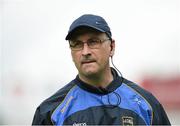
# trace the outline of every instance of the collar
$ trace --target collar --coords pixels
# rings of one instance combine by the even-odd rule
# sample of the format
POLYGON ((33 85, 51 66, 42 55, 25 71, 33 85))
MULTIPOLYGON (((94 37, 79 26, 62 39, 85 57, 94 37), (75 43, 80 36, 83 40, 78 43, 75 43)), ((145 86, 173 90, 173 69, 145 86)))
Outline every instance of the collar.
POLYGON ((112 92, 120 86, 121 86, 123 79, 123 77, 120 77, 117 72, 114 68, 111 68, 111 71, 113 75, 113 79, 112 82, 110 82, 108 86, 105 88, 100 87, 96 87, 84 82, 81 80, 80 79, 78 75, 76 77, 74 80, 77 85, 81 88, 89 92, 97 94, 107 94, 112 92))

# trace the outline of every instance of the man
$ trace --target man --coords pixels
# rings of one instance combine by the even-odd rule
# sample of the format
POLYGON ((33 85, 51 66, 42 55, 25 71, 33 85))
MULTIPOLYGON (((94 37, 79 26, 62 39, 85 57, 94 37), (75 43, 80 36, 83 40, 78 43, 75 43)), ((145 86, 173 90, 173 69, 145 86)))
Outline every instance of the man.
POLYGON ((73 22, 70 27, 66 38, 69 42, 72 58, 76 67, 78 71, 78 74, 74 80, 58 91, 52 96, 46 100, 37 108, 33 121, 33 125, 93 125, 170 125, 168 118, 162 106, 153 95, 132 82, 118 75, 118 72, 114 68, 110 67, 109 59, 113 57, 115 49, 115 41, 112 37, 110 29, 106 21, 101 17, 96 15, 86 14, 80 17, 73 22))

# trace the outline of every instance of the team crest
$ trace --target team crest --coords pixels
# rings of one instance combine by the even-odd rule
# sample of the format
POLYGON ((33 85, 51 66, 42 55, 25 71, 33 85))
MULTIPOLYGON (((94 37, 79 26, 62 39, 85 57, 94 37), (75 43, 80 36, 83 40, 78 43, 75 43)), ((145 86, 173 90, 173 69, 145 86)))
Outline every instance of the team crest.
POLYGON ((133 117, 127 116, 123 116, 122 118, 122 122, 123 126, 133 126, 133 117))

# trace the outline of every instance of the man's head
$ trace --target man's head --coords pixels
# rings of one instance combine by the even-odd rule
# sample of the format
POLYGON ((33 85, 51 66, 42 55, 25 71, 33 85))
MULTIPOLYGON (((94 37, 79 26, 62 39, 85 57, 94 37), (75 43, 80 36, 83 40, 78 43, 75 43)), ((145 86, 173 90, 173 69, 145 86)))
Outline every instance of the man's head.
POLYGON ((69 40, 69 42, 71 50, 71 54, 76 67, 78 70, 80 75, 88 77, 95 76, 104 72, 110 67, 109 64, 109 57, 113 56, 115 47, 115 44, 111 37, 111 32, 109 27, 105 20, 102 17, 94 15, 83 15, 74 21, 71 25, 67 37, 66 35, 66 40, 69 40))

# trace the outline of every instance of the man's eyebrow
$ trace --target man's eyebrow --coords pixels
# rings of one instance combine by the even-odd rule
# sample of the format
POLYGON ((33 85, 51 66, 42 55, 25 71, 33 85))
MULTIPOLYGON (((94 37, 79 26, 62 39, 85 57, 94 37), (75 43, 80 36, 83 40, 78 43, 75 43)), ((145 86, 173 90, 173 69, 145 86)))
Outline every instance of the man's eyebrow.
POLYGON ((97 37, 92 37, 87 40, 92 39, 101 39, 97 37))
POLYGON ((72 42, 84 42, 82 41, 77 39, 73 39, 75 40, 72 40, 72 42))

